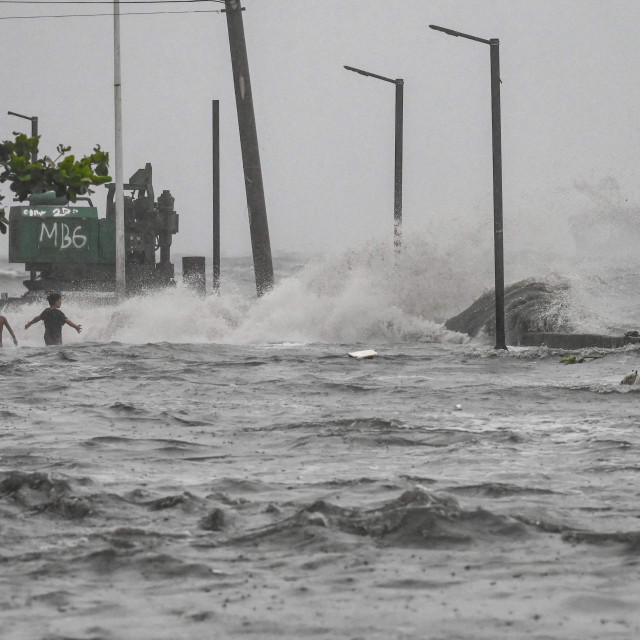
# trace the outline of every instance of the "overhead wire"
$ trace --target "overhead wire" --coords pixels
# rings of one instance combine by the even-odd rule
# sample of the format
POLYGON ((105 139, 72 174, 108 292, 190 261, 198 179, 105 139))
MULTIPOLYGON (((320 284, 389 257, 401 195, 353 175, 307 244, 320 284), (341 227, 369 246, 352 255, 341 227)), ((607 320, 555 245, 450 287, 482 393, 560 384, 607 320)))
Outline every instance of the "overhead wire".
MULTIPOLYGON (((0 0, 0 4, 38 4, 42 5, 72 4, 83 4, 87 5, 104 4, 114 5, 113 0, 0 0)), ((118 4, 155 4, 182 3, 186 4, 190 3, 209 2, 224 4, 224 0, 119 0, 118 4)))
MULTIPOLYGON (((62 5, 66 4, 83 5, 113 4, 113 0, 0 0, 0 4, 17 4, 62 5)), ((28 16, 0 16, 0 20, 22 20, 45 19, 56 19, 86 17, 100 17, 113 16, 112 12, 107 13, 75 14, 32 15, 28 16)), ((224 4, 224 0, 119 0, 119 4, 151 5, 164 4, 191 4, 196 3, 211 2, 219 4, 224 4)), ((126 12, 120 14, 121 16, 132 15, 158 15, 177 14, 200 13, 220 13, 224 10, 203 10, 157 11, 148 11, 126 12)))
MULTIPOLYGON (((46 15, 22 16, 4 16, 0 17, 0 20, 15 20, 38 19, 46 19, 88 17, 104 17, 106 16, 113 17, 114 13, 93 13, 91 14, 68 14, 46 15)), ((178 14, 201 13, 222 13, 222 10, 212 10, 191 10, 169 11, 126 12, 120 14, 120 16, 137 15, 155 15, 178 14)))

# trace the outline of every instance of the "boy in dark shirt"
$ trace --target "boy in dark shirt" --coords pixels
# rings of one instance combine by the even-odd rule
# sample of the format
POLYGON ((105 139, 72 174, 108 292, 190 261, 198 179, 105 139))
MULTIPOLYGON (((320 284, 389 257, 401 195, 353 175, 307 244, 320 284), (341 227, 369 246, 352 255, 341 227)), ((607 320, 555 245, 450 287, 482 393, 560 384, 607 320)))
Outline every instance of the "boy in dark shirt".
POLYGON ((60 293, 52 293, 47 297, 50 307, 25 325, 25 330, 38 321, 42 320, 45 326, 44 340, 46 345, 62 345, 62 327, 65 323, 70 326, 80 333, 82 328, 81 325, 77 325, 67 318, 60 308, 62 300, 60 293))
POLYGON ((3 347, 2 340, 2 336, 5 325, 12 338, 15 346, 16 344, 16 347, 18 343, 12 329, 9 324, 5 316, 0 315, 0 347, 3 347))

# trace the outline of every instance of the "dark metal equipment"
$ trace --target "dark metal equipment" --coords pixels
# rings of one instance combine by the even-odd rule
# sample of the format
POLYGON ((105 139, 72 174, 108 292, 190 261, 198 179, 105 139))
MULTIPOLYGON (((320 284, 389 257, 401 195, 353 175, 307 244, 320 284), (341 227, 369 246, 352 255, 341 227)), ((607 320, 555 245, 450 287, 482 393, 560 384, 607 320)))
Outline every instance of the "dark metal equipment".
MULTIPOLYGON (((98 211, 88 198, 78 199, 88 201, 89 207, 58 198, 52 193, 34 195, 27 206, 10 207, 9 244, 9 263, 23 262, 31 275, 24 283, 29 292, 54 291, 80 291, 111 292, 115 291, 115 184, 108 184, 106 218, 98 218, 98 211)), ((134 293, 150 289, 175 285, 174 272, 170 251, 173 235, 178 232, 179 218, 174 209, 174 200, 169 191, 164 191, 156 201, 152 183, 152 166, 148 163, 144 169, 138 170, 124 186, 125 196, 125 218, 126 284, 127 292, 134 293), (159 249, 160 257, 156 262, 156 253, 159 249)))
POLYGON ((456 37, 460 37, 476 41, 490 46, 491 89, 493 177, 494 227, 495 290, 495 329, 496 349, 506 350, 505 323, 504 261, 503 244, 503 205, 502 182, 501 127, 500 87, 499 39, 493 38, 489 40, 435 25, 429 25, 431 29, 456 37))
MULTIPOLYGON (((174 209, 175 201, 169 190, 164 190, 156 202, 152 182, 152 166, 148 162, 144 169, 139 169, 123 186, 124 191, 126 286, 128 292, 175 284, 174 277, 174 266, 171 262, 170 250, 172 243, 172 236, 179 231, 179 218, 174 209), (158 263, 155 254, 158 249, 160 254, 158 263)), ((106 217, 115 224, 115 184, 109 183, 108 188, 107 208, 106 217)))

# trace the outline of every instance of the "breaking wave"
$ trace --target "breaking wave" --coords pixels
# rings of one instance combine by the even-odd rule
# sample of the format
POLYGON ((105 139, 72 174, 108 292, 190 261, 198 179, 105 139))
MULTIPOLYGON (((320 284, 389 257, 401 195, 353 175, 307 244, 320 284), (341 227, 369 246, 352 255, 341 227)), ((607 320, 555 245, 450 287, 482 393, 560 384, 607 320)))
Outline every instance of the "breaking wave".
POLYGON ((437 494, 418 486, 404 492, 397 498, 373 508, 344 508, 321 499, 301 509, 289 518, 234 539, 234 543, 250 543, 267 542, 299 546, 322 546, 331 538, 340 533, 369 538, 380 544, 401 547, 445 548, 504 538, 522 537, 527 535, 527 528, 521 522, 507 516, 497 515, 483 509, 464 510, 454 498, 445 494, 437 494))
MULTIPOLYGON (((277 287, 260 299, 231 273, 225 274, 220 296, 210 295, 202 299, 180 286, 175 289, 129 299, 117 307, 101 307, 66 298, 62 308, 75 322, 83 325, 84 332, 79 338, 69 329, 65 329, 66 343, 81 341, 139 343, 155 342, 248 344, 255 343, 341 343, 417 341, 462 343, 468 337, 447 330, 442 324, 449 315, 473 298, 480 285, 470 264, 463 284, 454 288, 449 284, 460 276, 460 269, 448 255, 440 255, 421 245, 408 243, 400 255, 381 245, 312 260, 294 273, 277 274, 277 287)), ((40 313, 42 303, 24 306, 10 314, 18 326, 40 313)), ((42 344, 37 324, 26 336, 26 344, 42 344)))
MULTIPOLYGON (((463 261, 459 253, 430 247, 421 238, 407 239, 401 253, 395 254, 385 243, 299 262, 283 259, 276 261, 276 287, 258 300, 248 275, 252 272, 250 258, 230 263, 223 275, 221 294, 202 298, 182 287, 131 298, 117 306, 103 306, 66 295, 63 310, 77 323, 84 325, 81 337, 66 327, 65 342, 178 343, 260 344, 287 343, 374 344, 400 342, 437 342, 459 344, 494 333, 494 298, 486 254, 465 247, 463 261)), ((635 293, 639 268, 619 264, 604 268, 601 263, 590 268, 583 264, 580 271, 531 277, 509 285, 506 291, 507 332, 510 344, 517 344, 517 336, 524 331, 566 331, 584 333, 619 333, 640 327, 640 315, 635 293)), ((24 305, 6 311, 15 327, 23 324, 42 311, 43 302, 24 305)), ((41 326, 36 325, 26 334, 18 332, 21 344, 42 345, 41 326)))

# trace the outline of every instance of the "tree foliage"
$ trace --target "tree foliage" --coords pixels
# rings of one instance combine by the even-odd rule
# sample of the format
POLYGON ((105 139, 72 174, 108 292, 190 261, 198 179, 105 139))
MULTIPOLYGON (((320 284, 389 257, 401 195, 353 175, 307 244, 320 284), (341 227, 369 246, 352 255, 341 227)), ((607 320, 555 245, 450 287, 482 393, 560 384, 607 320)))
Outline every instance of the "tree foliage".
MULTIPOLYGON (((96 145, 92 154, 78 159, 70 153, 71 148, 61 144, 57 146, 58 157, 54 160, 47 156, 32 161, 33 154, 37 154, 40 136, 29 137, 21 133, 14 132, 15 139, 3 141, 0 145, 0 184, 8 182, 16 200, 25 201, 33 194, 54 191, 57 197, 63 197, 74 203, 78 196, 93 192, 91 187, 111 182, 111 178, 108 174, 109 154, 96 145)), ((0 206, 0 232, 6 233, 7 224, 4 209, 0 206)), ((0 193, 0 205, 4 197, 0 193)))

